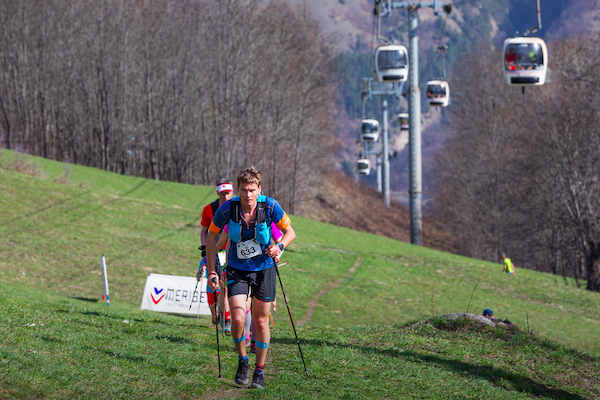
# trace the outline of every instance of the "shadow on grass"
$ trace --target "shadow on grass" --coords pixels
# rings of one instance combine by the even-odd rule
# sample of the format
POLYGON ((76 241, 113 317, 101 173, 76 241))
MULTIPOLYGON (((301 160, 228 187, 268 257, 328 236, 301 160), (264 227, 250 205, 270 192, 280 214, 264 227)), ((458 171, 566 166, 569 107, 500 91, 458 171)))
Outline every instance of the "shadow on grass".
MULTIPOLYGON (((57 313, 72 314, 80 314, 86 316, 96 316, 109 319, 120 320, 128 319, 128 320, 140 323, 153 323, 171 325, 172 323, 168 321, 164 321, 160 319, 145 319, 137 318, 125 315, 117 314, 111 314, 111 310, 107 310, 103 312, 93 310, 79 309, 68 309, 57 307, 52 311, 57 313)), ((86 321, 85 323, 89 325, 86 321)))
MULTIPOLYGON (((55 203, 16 217, 2 221, 0 219, 0 226, 9 226, 16 221, 27 220, 31 217, 49 210, 55 211, 59 211, 62 215, 66 215, 71 212, 75 211, 79 211, 78 204, 70 204, 79 198, 91 192, 87 190, 73 196, 66 198, 55 203)), ((181 228, 169 232, 149 241, 151 242, 141 246, 137 250, 144 250, 160 242, 165 239, 176 235, 183 231, 191 229, 196 229, 196 224, 199 220, 199 216, 188 222, 181 228)), ((148 182, 148 178, 141 182, 130 189, 125 193, 112 200, 111 198, 111 203, 115 203, 121 199, 127 197, 148 182)), ((80 213, 80 215, 75 215, 65 223, 70 224, 85 217, 86 213, 80 213)), ((125 259, 130 253, 132 249, 128 249, 126 253, 111 258, 113 261, 125 259)), ((22 227, 14 226, 13 232, 18 231, 22 227)), ((0 251, 8 251, 8 249, 0 249, 0 251)), ((10 230, 8 233, 12 233, 10 230)))
POLYGON ((50 342, 59 343, 63 343, 63 340, 61 339, 45 336, 41 335, 43 336, 39 336, 43 341, 50 342))
POLYGON ((156 339, 161 340, 166 340, 172 343, 182 343, 191 345, 195 345, 197 343, 196 342, 180 336, 164 335, 160 335, 160 334, 155 336, 156 339))
POLYGON ((123 197, 126 197, 134 192, 144 185, 148 182, 148 179, 145 179, 140 182, 140 183, 133 187, 128 191, 122 195, 119 196, 123 197))
MULTIPOLYGON (((78 198, 90 193, 86 190, 81 192, 77 194, 36 210, 5 221, 1 221, 0 225, 6 226, 11 223, 23 219, 28 219, 33 216, 41 213, 45 211, 55 209, 57 210, 63 206, 67 206, 71 202, 78 198)), ((148 181, 148 178, 131 189, 120 197, 125 197, 132 193, 138 189, 148 181)), ((79 209, 74 206, 66 209, 62 214, 67 214, 68 212, 77 210, 79 209)), ((73 220, 80 219, 85 215, 82 215, 77 217, 73 218, 73 220)))
MULTIPOLYGON (((110 319, 122 320, 127 319, 137 322, 143 322, 143 323, 147 322, 146 320, 137 318, 129 317, 125 315, 117 314, 111 314, 110 310, 107 309, 105 312, 103 312, 92 310, 88 310, 74 311, 72 312, 79 313, 85 315, 97 316, 110 319)), ((158 322, 160 321, 155 321, 158 322)))
MULTIPOLYGON (((551 399, 574 400, 586 400, 582 396, 558 389, 554 389, 542 383, 537 382, 528 377, 489 366, 469 363, 453 359, 447 359, 433 355, 420 354, 414 351, 400 351, 392 349, 381 349, 369 346, 364 346, 317 340, 300 340, 300 344, 318 347, 326 346, 334 348, 344 348, 356 350, 366 354, 382 355, 415 363, 428 363, 455 373, 479 379, 486 379, 495 385, 508 390, 512 390, 523 393, 528 393, 537 397, 551 399), (508 388, 500 382, 509 382, 508 388)), ((296 341, 291 338, 272 338, 270 343, 275 343, 296 346, 296 341)))
MULTIPOLYGON (((57 209, 66 204, 78 198, 87 194, 87 192, 83 192, 76 195, 59 201, 39 209, 19 216, 14 218, 3 221, 0 221, 0 226, 8 226, 12 223, 24 219, 28 219, 33 216, 41 213, 45 211, 53 209, 57 209)), ((74 210, 76 208, 72 208, 68 211, 74 210)), ((16 226, 15 232, 18 228, 16 226)))
POLYGON ((98 352, 102 353, 111 357, 120 358, 133 362, 140 363, 144 362, 144 357, 132 354, 126 353, 119 353, 108 350, 93 349, 98 352))
POLYGON ((69 295, 65 295, 66 297, 77 300, 89 302, 95 303, 99 302, 97 298, 92 298, 80 297, 69 295))

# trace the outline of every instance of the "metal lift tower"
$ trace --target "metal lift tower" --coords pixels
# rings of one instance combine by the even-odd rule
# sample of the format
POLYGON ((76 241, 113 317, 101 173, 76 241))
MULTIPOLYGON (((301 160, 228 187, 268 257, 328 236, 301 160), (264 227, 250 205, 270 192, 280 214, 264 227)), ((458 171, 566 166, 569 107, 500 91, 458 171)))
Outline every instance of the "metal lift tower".
POLYGON ((407 10, 409 22, 409 42, 408 53, 409 63, 408 92, 409 114, 409 169, 410 181, 409 185, 410 205, 410 214, 411 244, 421 245, 422 233, 422 181, 421 138, 421 98, 419 86, 418 51, 418 37, 417 33, 419 8, 433 8, 435 16, 442 12, 451 13, 451 4, 443 5, 442 0, 435 0, 431 2, 419 2, 413 1, 395 2, 387 0, 375 0, 375 8, 378 18, 390 16, 393 9, 403 8, 407 10))

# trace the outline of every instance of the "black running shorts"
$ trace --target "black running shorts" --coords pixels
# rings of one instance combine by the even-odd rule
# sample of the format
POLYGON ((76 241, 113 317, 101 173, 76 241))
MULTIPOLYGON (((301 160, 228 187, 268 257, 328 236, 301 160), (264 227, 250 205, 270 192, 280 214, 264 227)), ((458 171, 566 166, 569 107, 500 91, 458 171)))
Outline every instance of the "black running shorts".
POLYGON ((259 271, 246 271, 238 270, 228 265, 226 269, 227 275, 228 297, 242 294, 247 296, 251 288, 250 296, 258 300, 266 302, 270 302, 274 300, 276 291, 276 271, 274 267, 259 271))

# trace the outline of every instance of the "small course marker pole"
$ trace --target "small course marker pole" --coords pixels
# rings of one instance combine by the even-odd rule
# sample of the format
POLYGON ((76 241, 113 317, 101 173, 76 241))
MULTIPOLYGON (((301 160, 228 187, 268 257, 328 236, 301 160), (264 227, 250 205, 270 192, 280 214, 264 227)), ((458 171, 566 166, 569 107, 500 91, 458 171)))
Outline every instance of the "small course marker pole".
POLYGON ((108 307, 110 305, 109 298, 109 290, 108 286, 107 273, 105 257, 106 256, 102 255, 101 263, 102 277, 102 294, 103 292, 102 298, 103 302, 105 299, 108 307))

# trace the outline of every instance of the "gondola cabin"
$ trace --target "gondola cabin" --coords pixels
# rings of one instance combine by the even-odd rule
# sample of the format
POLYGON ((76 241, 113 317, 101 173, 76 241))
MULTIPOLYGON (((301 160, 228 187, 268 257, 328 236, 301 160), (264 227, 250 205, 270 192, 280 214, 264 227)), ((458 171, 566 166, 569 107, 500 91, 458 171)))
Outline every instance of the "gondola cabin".
POLYGON ((450 91, 449 86, 447 82, 442 80, 435 80, 427 82, 426 94, 430 106, 447 107, 449 102, 450 95, 450 91))
POLYGON ((503 50, 503 63, 505 76, 508 84, 515 86, 540 86, 544 84, 546 79, 548 60, 548 52, 546 44, 542 39, 535 37, 513 37, 505 39, 503 50))
POLYGON ((406 47, 401 45, 382 45, 377 48, 374 57, 377 80, 382 83, 388 83, 403 82, 407 80, 408 74, 408 59, 406 47))
POLYGON ((359 158, 357 162, 357 168, 359 175, 369 175, 370 171, 370 163, 369 159, 363 156, 359 156, 359 158))
POLYGON ((377 142, 379 135, 379 122, 374 119, 363 119, 361 125, 361 140, 368 142, 377 142))
POLYGON ((408 115, 407 113, 402 113, 398 115, 399 121, 399 125, 401 130, 406 131, 404 130, 409 130, 409 126, 408 115))

